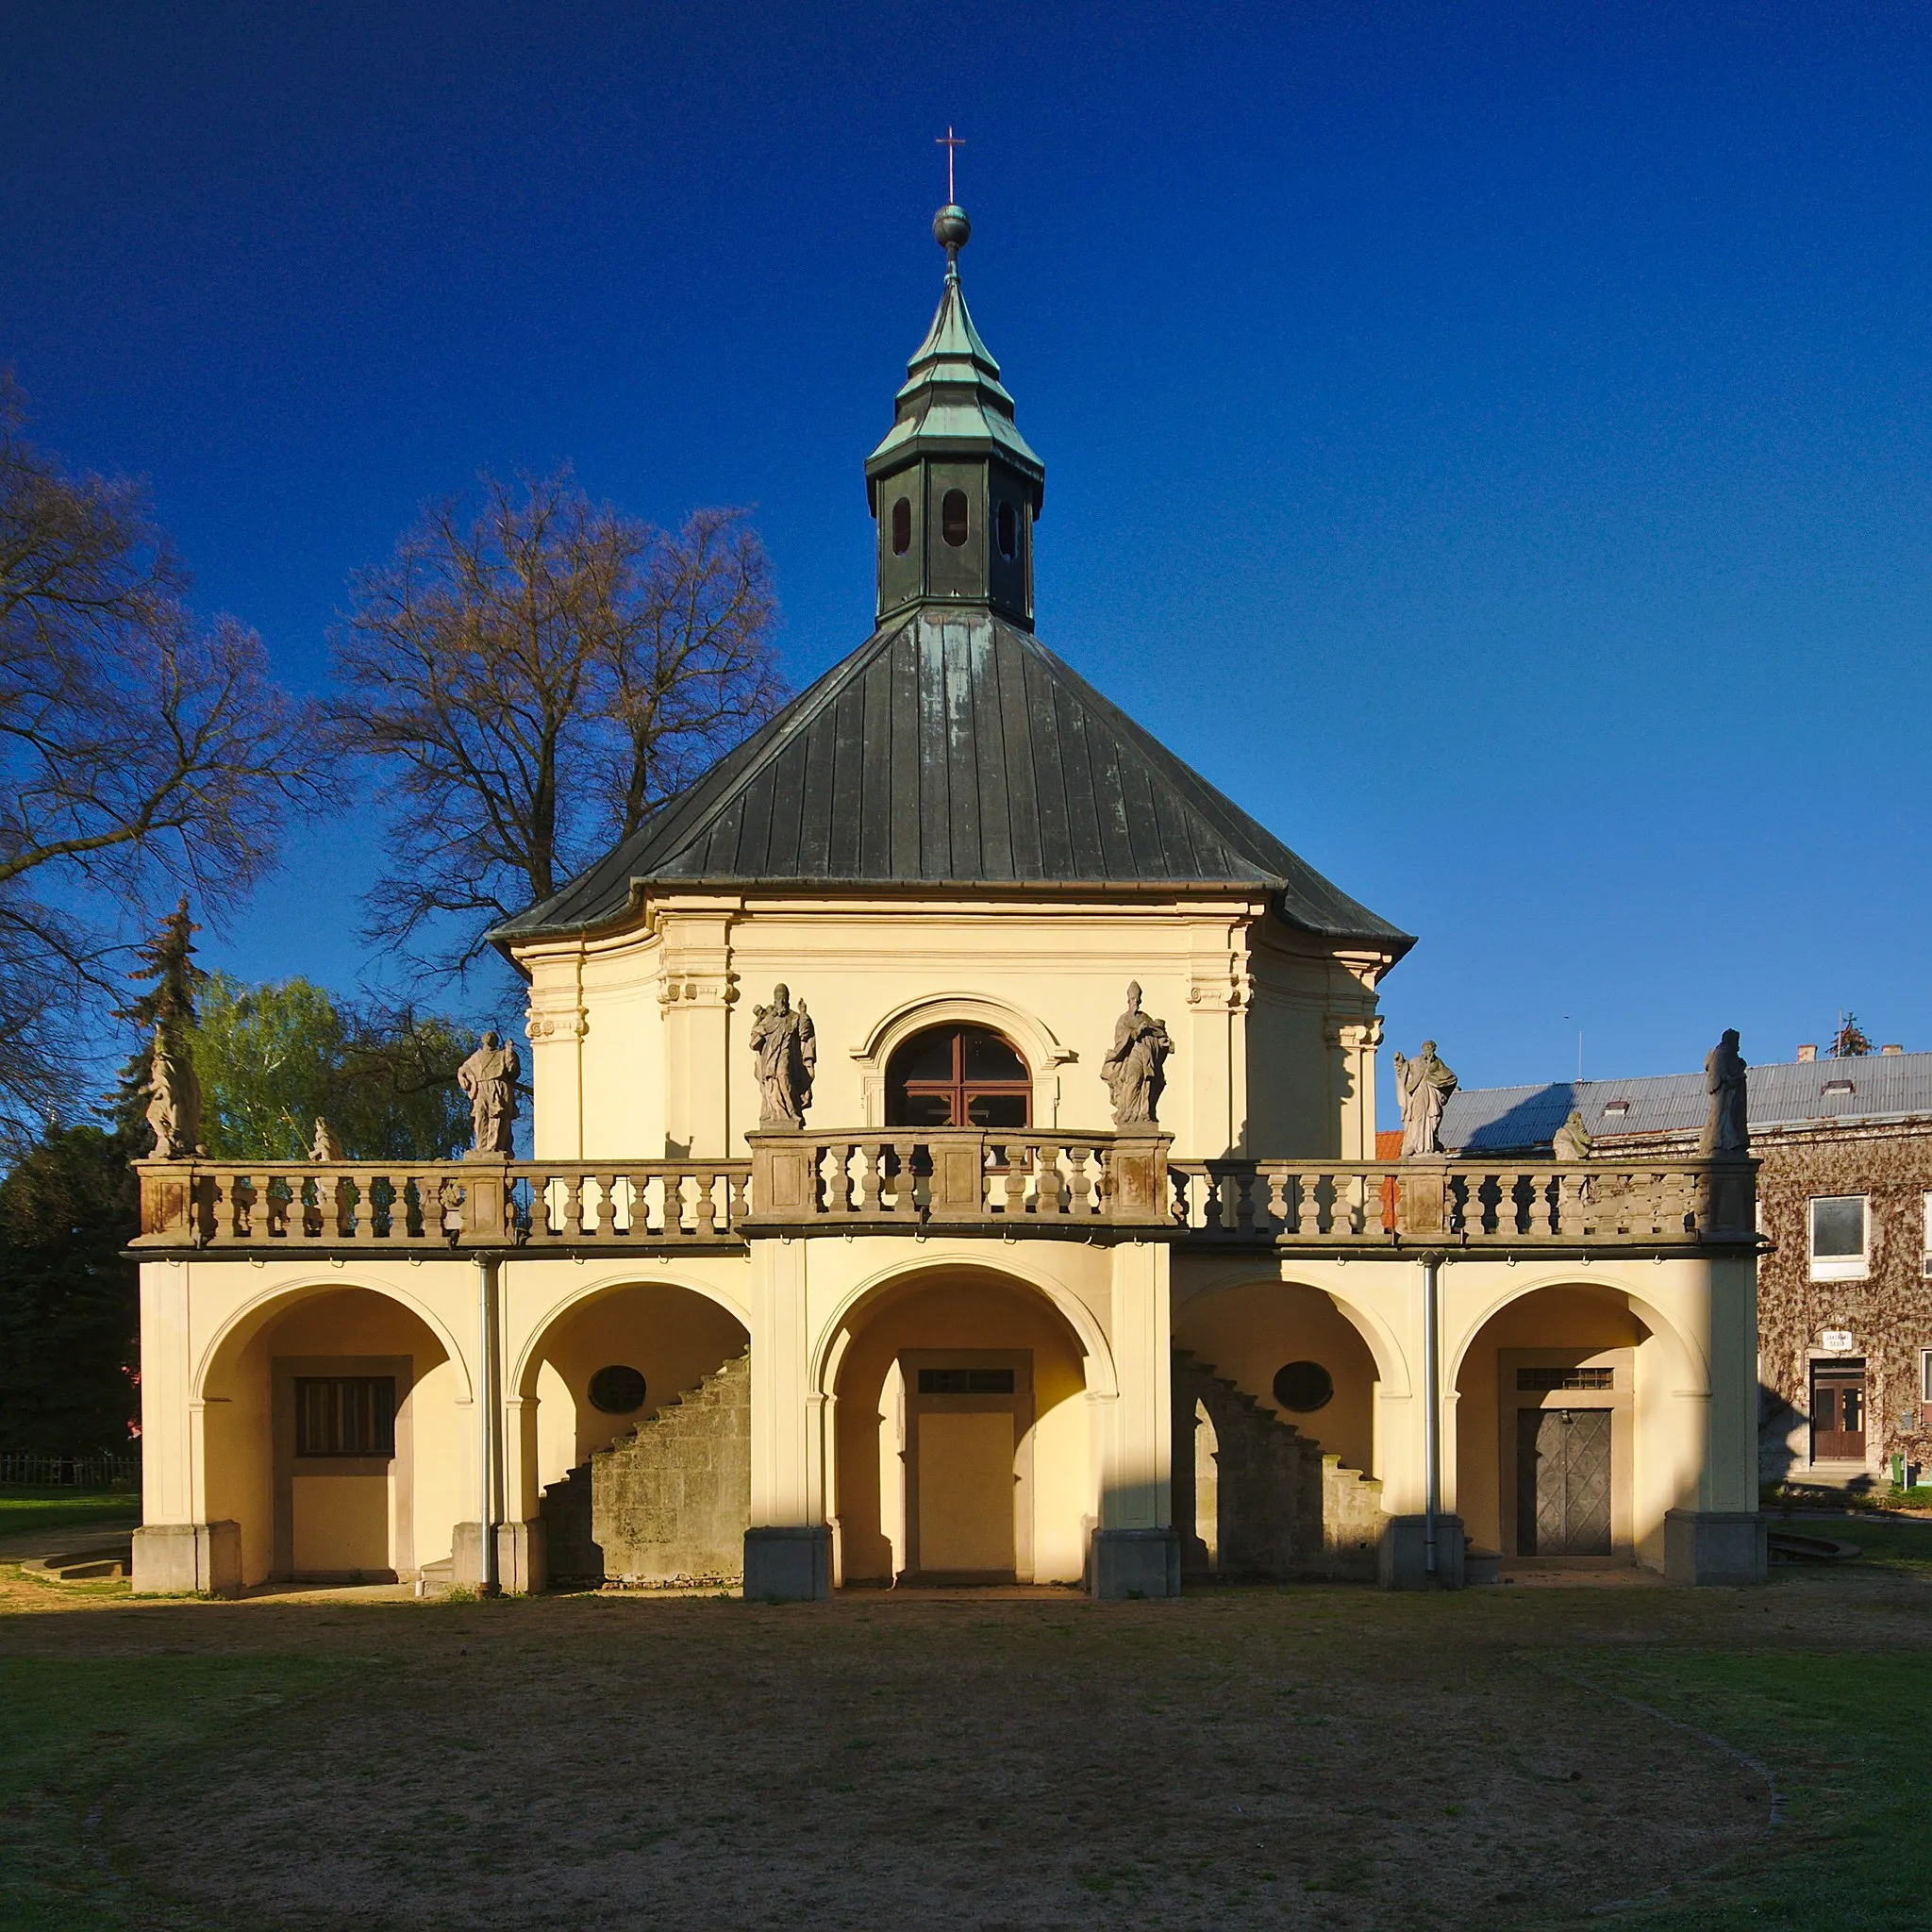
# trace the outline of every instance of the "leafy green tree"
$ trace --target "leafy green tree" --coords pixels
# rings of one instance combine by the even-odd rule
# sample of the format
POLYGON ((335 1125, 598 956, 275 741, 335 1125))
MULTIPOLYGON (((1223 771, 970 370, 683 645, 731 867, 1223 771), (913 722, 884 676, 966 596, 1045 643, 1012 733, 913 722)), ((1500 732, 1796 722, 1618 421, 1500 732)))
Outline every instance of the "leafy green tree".
POLYGON ((326 1120, 349 1158, 448 1158, 468 1145, 470 1111, 456 1084, 456 1069, 475 1045, 475 1033, 441 1016, 355 1005, 301 977, 252 987, 219 973, 208 980, 189 1041, 203 1097, 203 1141, 213 1158, 299 1159, 310 1154, 317 1118, 326 1120))
POLYGON ((139 1231, 138 1192, 123 1141, 95 1125, 80 1125, 50 1131, 18 1159, 0 1184, 0 1449, 56 1454, 126 1453, 138 1412, 139 1271, 121 1252, 139 1231))

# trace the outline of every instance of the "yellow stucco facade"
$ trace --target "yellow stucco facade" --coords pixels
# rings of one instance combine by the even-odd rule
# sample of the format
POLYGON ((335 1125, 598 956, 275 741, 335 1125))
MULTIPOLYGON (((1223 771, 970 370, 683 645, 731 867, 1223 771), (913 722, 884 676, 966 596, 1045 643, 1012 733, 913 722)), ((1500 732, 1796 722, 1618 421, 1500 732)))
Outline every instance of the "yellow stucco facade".
POLYGON ((1034 533, 1044 480, 959 290, 964 217, 945 212, 945 292, 866 475, 880 534, 875 634, 599 862, 492 936, 525 982, 529 1156, 407 1163, 149 1161, 142 1170, 144 1524, 135 1551, 138 1588, 235 1590, 275 1576, 379 1575, 527 1589, 610 1562, 643 1580, 716 1571, 741 1540, 747 1593, 796 1597, 910 1579, 1080 1582, 1102 1597, 1171 1594, 1182 1580, 1369 1560, 1386 1584, 1461 1583, 1502 1557, 1643 1562, 1692 1582, 1762 1574, 1755 1480, 1755 1324, 1750 1164, 1656 1160, 1641 1168, 1376 1159, 1377 984, 1413 941, 1334 886, 1098 693, 1032 635, 1034 533), (813 1055, 774 1085, 753 1051, 755 1016, 781 983, 809 1019, 813 1055))

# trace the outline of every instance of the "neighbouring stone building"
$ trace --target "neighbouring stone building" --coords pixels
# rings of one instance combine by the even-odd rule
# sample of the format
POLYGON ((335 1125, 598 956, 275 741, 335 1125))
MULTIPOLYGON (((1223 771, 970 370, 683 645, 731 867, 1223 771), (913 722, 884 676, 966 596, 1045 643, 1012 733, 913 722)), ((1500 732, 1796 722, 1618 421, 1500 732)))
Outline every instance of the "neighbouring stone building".
MULTIPOLYGON (((1823 1059, 1806 1046, 1794 1061, 1753 1066, 1747 1077, 1752 1152, 1758 1164, 1758 1225, 1766 1241, 1757 1267, 1760 1472, 1764 1482, 1841 1486, 1889 1480, 1892 1457, 1923 1469, 1932 1429, 1932 1055, 1888 1046, 1877 1054, 1823 1059)), ((1590 1158, 1625 1162, 1649 1153, 1676 1157, 1693 1147, 1706 1111, 1704 1076, 1684 1074, 1458 1092, 1445 1118, 1444 1141, 1461 1152, 1540 1152, 1574 1108, 1593 1138, 1590 1158)))
MULTIPOLYGON (((1413 941, 1324 877, 1087 683, 1034 635, 1034 542, 1045 482, 958 279, 966 217, 948 207, 934 226, 949 256, 940 306, 865 474, 877 535, 875 633, 606 858, 494 936, 525 982, 533 1150, 441 1164, 211 1162, 188 1149, 142 1167, 143 1589, 237 1589, 272 1576, 432 1576, 528 1591, 558 1577, 741 1579, 748 1594, 798 1597, 896 1581, 1082 1583, 1099 1596, 1160 1595, 1213 1576, 1374 1575, 1394 1586, 1464 1580, 1466 1545, 1502 1549, 1525 1494, 1535 1557, 1647 1563, 1687 1582, 1759 1576, 1750 1163, 1653 1157, 1589 1191, 1547 1164, 1376 1156, 1377 986, 1413 941)), ((501 1094, 478 1097, 480 1143, 501 1145, 501 1094)), ((509 1063, 499 1051, 476 1074, 480 1095, 509 1063)))

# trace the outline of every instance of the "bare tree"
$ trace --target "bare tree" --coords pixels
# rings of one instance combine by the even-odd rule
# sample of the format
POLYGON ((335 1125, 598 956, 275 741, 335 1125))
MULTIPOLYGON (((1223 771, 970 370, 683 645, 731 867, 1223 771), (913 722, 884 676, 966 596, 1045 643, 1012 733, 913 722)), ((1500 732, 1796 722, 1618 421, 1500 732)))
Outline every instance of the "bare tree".
POLYGON ((134 483, 72 476, 25 439, 23 399, 9 374, 0 373, 0 1130, 37 1127, 73 1097, 75 1030, 91 997, 113 990, 113 958, 161 900, 185 889, 215 915, 235 905, 274 861, 277 824, 307 785, 315 718, 274 684, 259 638, 230 618, 200 627, 184 608, 185 575, 134 483))
POLYGON ((764 548, 740 510, 698 509, 674 534, 590 500, 568 472, 511 485, 485 476, 481 512, 468 517, 455 502, 431 507, 388 564, 359 574, 334 643, 341 694, 334 707, 336 742, 375 762, 392 818, 388 874, 371 894, 371 936, 412 954, 431 974, 464 974, 482 956, 488 927, 544 899, 774 711, 785 694, 771 644, 777 616, 764 548))

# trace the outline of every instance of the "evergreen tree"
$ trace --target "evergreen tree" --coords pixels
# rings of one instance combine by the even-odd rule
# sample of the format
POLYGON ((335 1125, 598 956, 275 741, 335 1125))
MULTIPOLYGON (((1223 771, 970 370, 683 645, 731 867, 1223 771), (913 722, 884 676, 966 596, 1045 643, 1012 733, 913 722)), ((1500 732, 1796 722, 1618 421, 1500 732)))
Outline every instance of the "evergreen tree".
POLYGON ((94 1125, 50 1129, 0 1181, 0 1449, 54 1454, 127 1453, 138 1413, 139 1306, 138 1267, 122 1255, 139 1230, 138 1191, 121 1137, 94 1125))
POLYGON ((123 1072, 108 1107, 115 1132, 129 1154, 137 1158, 147 1151, 150 1135, 144 1116, 151 1097, 151 1064, 155 1031, 158 1025, 177 1048, 189 1049, 196 1019, 196 992, 209 975, 194 962, 192 938, 201 928, 191 922, 185 893, 175 911, 165 916, 158 932, 135 950, 139 964, 127 976, 132 980, 150 982, 146 991, 117 1010, 117 1016, 138 1030, 139 1041, 123 1072))

